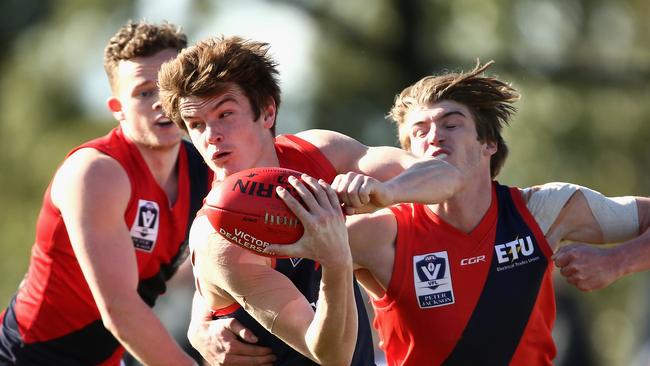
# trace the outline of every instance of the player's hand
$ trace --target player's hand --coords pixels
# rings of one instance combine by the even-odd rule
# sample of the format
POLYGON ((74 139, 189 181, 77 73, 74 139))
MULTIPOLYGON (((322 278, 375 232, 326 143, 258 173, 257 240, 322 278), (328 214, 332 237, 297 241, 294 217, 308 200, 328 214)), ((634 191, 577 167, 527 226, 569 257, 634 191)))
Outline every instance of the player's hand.
POLYGON ((567 282, 575 286, 582 291, 590 291, 600 289, 608 286, 620 278, 623 274, 617 260, 617 252, 615 248, 601 248, 586 244, 571 244, 559 249, 552 257, 561 274, 566 278, 567 282))
POLYGON ((332 183, 332 187, 336 191, 339 198, 343 204, 346 214, 367 213, 393 204, 393 195, 387 184, 369 176, 352 172, 337 175, 332 183))
POLYGON ((300 177, 304 183, 292 176, 289 177, 289 182, 298 194, 304 205, 300 204, 287 190, 281 187, 277 187, 277 194, 302 223, 304 230, 303 236, 293 244, 287 245, 270 245, 265 248, 265 252, 283 256, 308 258, 319 262, 324 266, 348 266, 352 264, 345 221, 336 192, 331 186, 322 180, 317 180, 303 173, 300 177))
POLYGON ((244 327, 236 319, 224 318, 222 319, 202 321, 199 326, 191 327, 188 332, 188 338, 193 347, 198 350, 201 355, 209 364, 214 366, 243 365, 266 365, 271 366, 275 358, 270 348, 247 344, 257 342, 257 338, 251 331, 244 327))

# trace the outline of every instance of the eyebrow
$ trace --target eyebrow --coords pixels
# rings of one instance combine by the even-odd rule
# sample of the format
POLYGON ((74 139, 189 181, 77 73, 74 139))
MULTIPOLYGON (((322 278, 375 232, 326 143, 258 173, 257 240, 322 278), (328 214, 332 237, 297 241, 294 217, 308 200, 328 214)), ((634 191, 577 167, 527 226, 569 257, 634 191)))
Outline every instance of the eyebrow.
MULTIPOLYGON (((230 96, 224 96, 224 98, 211 108, 210 111, 213 111, 217 109, 224 104, 231 101, 236 103, 236 99, 234 97, 230 96)), ((194 118, 194 116, 192 115, 188 115, 186 111, 185 113, 181 112, 181 118, 194 118)), ((201 103, 204 104, 206 103, 201 103)))
MULTIPOLYGON (((437 120, 441 120, 454 115, 459 115, 463 117, 467 117, 465 114, 458 110, 451 110, 446 112, 442 115, 439 117, 434 118, 437 120)), ((417 121, 411 124, 411 126, 415 126, 422 123, 426 122, 425 119, 418 119, 417 121)))

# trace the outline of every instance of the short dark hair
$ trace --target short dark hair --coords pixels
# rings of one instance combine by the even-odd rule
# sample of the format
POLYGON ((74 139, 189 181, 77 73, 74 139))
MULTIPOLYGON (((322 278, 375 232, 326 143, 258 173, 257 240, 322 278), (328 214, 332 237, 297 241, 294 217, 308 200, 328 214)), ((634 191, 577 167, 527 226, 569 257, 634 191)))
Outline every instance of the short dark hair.
POLYGON ((181 32, 180 28, 167 22, 159 24, 154 24, 143 21, 136 22, 130 21, 127 24, 120 28, 116 34, 110 39, 104 51, 104 68, 108 77, 112 90, 116 91, 116 72, 119 61, 126 60, 130 60, 137 57, 145 57, 153 55, 165 49, 174 49, 179 51, 187 46, 187 36, 181 32))

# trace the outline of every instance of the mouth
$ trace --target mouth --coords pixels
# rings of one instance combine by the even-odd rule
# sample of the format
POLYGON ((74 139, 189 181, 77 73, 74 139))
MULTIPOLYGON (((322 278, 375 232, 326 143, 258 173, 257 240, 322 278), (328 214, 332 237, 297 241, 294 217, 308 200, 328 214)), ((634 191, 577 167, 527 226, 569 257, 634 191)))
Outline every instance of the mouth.
POLYGON ((439 150, 435 150, 431 155, 433 157, 441 159, 449 155, 449 151, 448 151, 445 149, 437 149, 439 150))
POLYGON ((174 124, 169 118, 162 116, 160 117, 158 117, 155 121, 155 125, 161 127, 169 127, 174 125, 174 124))
POLYGON ((216 163, 221 163, 227 159, 231 154, 231 152, 225 151, 218 151, 213 154, 212 155, 211 160, 215 162, 216 163))

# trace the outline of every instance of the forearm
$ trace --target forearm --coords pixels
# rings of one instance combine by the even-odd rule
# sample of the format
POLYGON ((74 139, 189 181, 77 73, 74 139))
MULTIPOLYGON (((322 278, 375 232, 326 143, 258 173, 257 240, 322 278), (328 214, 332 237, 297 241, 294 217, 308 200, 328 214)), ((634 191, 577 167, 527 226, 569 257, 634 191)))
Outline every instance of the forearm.
POLYGON ((641 235, 636 238, 623 243, 612 249, 614 257, 613 262, 617 263, 622 276, 633 273, 650 270, 650 229, 646 229, 641 235))
POLYGON ((417 162, 400 174, 385 182, 389 185, 393 198, 393 203, 409 202, 428 203, 439 203, 449 198, 459 190, 462 183, 462 176, 460 171, 453 166, 441 160, 435 159, 428 159, 417 162))
POLYGON ((156 315, 144 302, 138 299, 115 301, 102 312, 102 318, 106 327, 134 357, 144 364, 149 365, 195 365, 193 359, 183 351, 170 335, 156 315))
POLYGON ((350 364, 355 347, 358 327, 357 310, 354 295, 352 269, 351 265, 344 268, 329 268, 323 267, 319 298, 314 318, 306 333, 306 339, 307 347, 318 363, 325 365, 345 365, 350 364))

